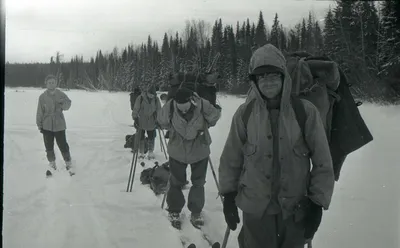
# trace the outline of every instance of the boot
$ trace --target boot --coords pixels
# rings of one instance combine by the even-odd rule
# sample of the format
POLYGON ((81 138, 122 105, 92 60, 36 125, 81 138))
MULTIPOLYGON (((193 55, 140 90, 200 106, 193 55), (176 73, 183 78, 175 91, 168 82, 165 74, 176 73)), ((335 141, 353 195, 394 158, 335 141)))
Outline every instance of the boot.
POLYGON ((65 161, 67 171, 68 169, 69 171, 72 167, 72 163, 70 159, 69 161, 65 161))
POLYGON ((49 162, 49 165, 52 169, 57 170, 56 163, 55 161, 51 161, 53 162, 49 162))
POLYGON ((62 152, 62 156, 65 162, 66 161, 71 161, 71 159, 70 152, 68 151, 66 152, 62 152))
POLYGON ((172 226, 177 229, 181 229, 181 224, 180 213, 176 212, 169 212, 168 217, 169 221, 170 221, 172 226))
POLYGON ((54 162, 56 159, 55 155, 54 150, 48 150, 47 152, 46 150, 46 155, 47 159, 49 162, 50 163, 54 162))
POLYGON ((204 220, 202 215, 200 214, 202 213, 192 213, 191 216, 190 221, 194 227, 199 228, 201 228, 204 224, 204 220))
POLYGON ((75 175, 75 171, 72 165, 72 163, 70 159, 69 161, 65 161, 66 165, 66 169, 69 173, 71 177, 72 176, 75 175))

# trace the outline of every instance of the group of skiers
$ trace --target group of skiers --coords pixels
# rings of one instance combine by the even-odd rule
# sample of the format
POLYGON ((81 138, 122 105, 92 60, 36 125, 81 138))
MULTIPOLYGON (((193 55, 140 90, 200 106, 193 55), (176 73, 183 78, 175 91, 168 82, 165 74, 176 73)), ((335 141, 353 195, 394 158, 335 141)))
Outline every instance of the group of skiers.
MULTIPOLYGON (((238 239, 239 248, 292 248, 303 247, 307 240, 312 239, 321 221, 322 211, 329 208, 334 188, 335 181, 331 155, 323 122, 316 107, 306 100, 301 100, 306 114, 304 133, 297 122, 291 98, 292 81, 286 66, 286 61, 282 52, 270 43, 257 49, 251 57, 249 68, 250 89, 245 103, 241 104, 233 116, 228 136, 220 158, 219 169, 219 189, 223 199, 223 211, 227 225, 235 231, 239 222, 238 207, 243 211, 242 226, 238 239)), ((142 91, 132 104, 132 117, 141 140, 139 148, 139 158, 144 158, 144 137, 147 133, 149 159, 154 159, 154 147, 157 128, 169 132, 167 149, 169 157, 170 178, 166 201, 168 205, 169 217, 174 227, 180 228, 180 214, 185 204, 185 200, 182 189, 186 182, 186 169, 190 163, 191 169, 191 186, 187 202, 187 206, 191 213, 191 221, 196 227, 204 224, 202 213, 205 202, 205 193, 204 188, 209 160, 211 139, 209 128, 217 124, 221 116, 221 107, 217 104, 213 104, 188 88, 181 87, 171 99, 166 100, 164 95, 162 105, 153 86, 142 91)), ((56 80, 53 75, 45 79, 48 89, 40 96, 37 117, 37 125, 43 134, 48 160, 54 168, 55 159, 53 148, 55 137, 68 167, 70 163, 69 149, 65 137, 65 122, 62 111, 70 108, 71 102, 65 94, 55 88, 56 80)))
MULTIPOLYGON (((284 247, 291 248, 304 246, 305 242, 313 237, 320 223, 323 209, 328 210, 334 187, 334 175, 330 151, 323 123, 316 107, 308 101, 302 100, 307 118, 304 136, 297 122, 290 98, 292 86, 291 79, 286 67, 285 56, 273 45, 268 44, 255 51, 250 61, 249 72, 251 87, 246 101, 236 111, 233 117, 228 137, 220 159, 219 170, 220 193, 223 197, 223 210, 226 222, 231 230, 236 230, 239 221, 238 208, 243 211, 243 225, 238 239, 240 248, 284 247), (243 116, 250 105, 251 110, 248 120, 244 123, 243 116), (310 158, 313 165, 311 170, 310 158)), ((203 226, 202 210, 205 204, 204 187, 210 152, 211 137, 208 129, 216 125, 221 115, 221 107, 202 98, 194 91, 182 87, 161 108, 158 100, 151 101, 150 94, 154 94, 154 90, 145 91, 136 100, 132 116, 138 124, 138 128, 153 132, 157 128, 169 130, 168 148, 170 172, 169 190, 166 197, 170 221, 174 227, 180 228, 180 214, 185 204, 182 189, 186 182, 186 165, 191 164, 191 186, 188 198, 187 206, 191 214, 191 223, 196 226, 203 226)), ((149 144, 150 150, 155 148, 153 140, 149 144)), ((153 135, 149 134, 150 139, 155 139, 153 135)))

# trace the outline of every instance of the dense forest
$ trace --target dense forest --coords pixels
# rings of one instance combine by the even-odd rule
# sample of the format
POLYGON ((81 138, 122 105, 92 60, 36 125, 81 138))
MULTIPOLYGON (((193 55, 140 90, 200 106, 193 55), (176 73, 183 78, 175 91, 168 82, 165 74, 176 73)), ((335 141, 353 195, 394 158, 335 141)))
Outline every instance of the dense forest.
POLYGON ((212 26, 201 20, 187 21, 183 32, 169 35, 165 33, 161 46, 149 36, 145 43, 115 49, 111 52, 98 51, 89 61, 77 56, 68 61, 63 61, 60 51, 56 52, 47 64, 6 64, 6 85, 10 87, 20 86, 35 87, 43 87, 43 80, 48 73, 59 75, 60 87, 68 89, 82 88, 88 90, 130 91, 137 86, 154 84, 163 88, 167 84, 169 73, 181 71, 205 71, 218 53, 221 55, 213 68, 221 78, 218 90, 234 94, 245 93, 248 88, 248 66, 253 50, 267 43, 273 44, 284 52, 305 51, 315 55, 325 55, 336 61, 347 74, 352 84, 353 93, 359 98, 372 101, 396 102, 400 100, 400 1, 385 0, 378 3, 374 1, 337 1, 327 13, 322 23, 318 22, 310 11, 309 17, 301 19, 295 27, 287 28, 280 22, 278 12, 273 19, 271 28, 266 25, 261 11, 257 23, 250 23, 249 19, 240 21, 235 26, 224 25, 222 19, 217 19, 212 26))

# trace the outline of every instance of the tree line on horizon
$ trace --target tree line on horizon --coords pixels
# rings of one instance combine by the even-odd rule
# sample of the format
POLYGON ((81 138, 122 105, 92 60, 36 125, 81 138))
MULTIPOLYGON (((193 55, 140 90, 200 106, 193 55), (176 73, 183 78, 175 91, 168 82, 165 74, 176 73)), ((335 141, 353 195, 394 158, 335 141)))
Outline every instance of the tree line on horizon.
POLYGON ((47 74, 52 73, 58 76, 61 88, 74 89, 121 91, 131 91, 136 87, 155 85, 165 89, 170 74, 183 71, 204 72, 219 52, 219 58, 213 69, 220 77, 219 91, 235 94, 247 93, 248 87, 248 66, 253 50, 267 43, 273 44, 285 53, 305 51, 314 55, 327 56, 336 61, 345 72, 353 85, 352 90, 356 97, 364 100, 394 102, 400 100, 400 1, 385 0, 376 5, 374 1, 338 1, 326 13, 323 23, 318 22, 310 11, 308 18, 303 18, 293 27, 287 28, 279 20, 279 13, 275 14, 271 27, 265 25, 263 13, 260 11, 257 24, 251 23, 248 19, 232 25, 224 25, 221 17, 212 26, 201 20, 187 21, 183 32, 172 34, 165 33, 161 46, 149 35, 146 43, 139 44, 131 44, 123 48, 114 48, 112 52, 97 51, 96 55, 85 62, 82 56, 76 56, 69 61, 63 61, 61 53, 57 52, 48 63, 13 64, 6 63, 5 80, 6 86, 43 87, 43 80, 47 74))

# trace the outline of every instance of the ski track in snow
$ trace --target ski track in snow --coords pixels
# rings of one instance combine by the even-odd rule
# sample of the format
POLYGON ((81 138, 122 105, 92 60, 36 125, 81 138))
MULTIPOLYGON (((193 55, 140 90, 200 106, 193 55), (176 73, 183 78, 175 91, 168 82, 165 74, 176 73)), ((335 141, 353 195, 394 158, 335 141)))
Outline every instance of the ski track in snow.
MULTIPOLYGON (((125 192, 133 155, 128 149, 124 149, 125 135, 133 133, 129 93, 89 92, 74 90, 66 92, 72 101, 71 110, 64 112, 67 123, 67 136, 76 173, 72 178, 68 175, 57 146, 55 146, 58 170, 51 179, 44 178, 47 165, 42 137, 35 124, 37 101, 42 89, 23 88, 23 93, 6 87, 5 102, 4 197, 3 246, 9 248, 29 247, 34 248, 84 248, 88 247, 105 248, 113 247, 124 248, 180 247, 179 232, 170 226, 166 211, 161 210, 162 195, 156 197, 147 185, 140 185, 140 174, 143 169, 152 167, 157 160, 161 165, 166 159, 160 148, 159 132, 156 138, 156 159, 152 161, 138 160, 132 192, 125 192), (140 166, 140 161, 145 161, 145 167, 140 166)), ((349 156, 344 166, 340 180, 336 185, 331 207, 324 215, 323 222, 313 242, 315 247, 334 248, 338 247, 399 248, 400 199, 398 179, 400 175, 398 148, 398 141, 400 137, 400 107, 380 107, 365 103, 360 109, 375 138, 373 142, 349 156)), ((207 174, 205 215, 206 227, 211 238, 222 243, 226 228, 221 203, 210 167, 207 174)), ((210 131, 213 140, 211 159, 217 177, 219 160, 229 129, 232 116, 244 98, 221 95, 219 100, 223 110, 221 120, 210 131)), ((200 248, 209 247, 207 242, 202 239, 199 231, 189 224, 190 213, 185 206, 184 211, 186 218, 183 224, 183 233, 200 248)), ((241 227, 241 222, 236 231, 231 232, 227 248, 237 248, 237 236, 241 227)), ((183 190, 186 198, 190 190, 183 190)), ((190 168, 186 177, 190 179, 190 168)))

